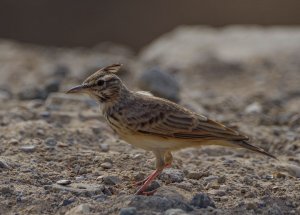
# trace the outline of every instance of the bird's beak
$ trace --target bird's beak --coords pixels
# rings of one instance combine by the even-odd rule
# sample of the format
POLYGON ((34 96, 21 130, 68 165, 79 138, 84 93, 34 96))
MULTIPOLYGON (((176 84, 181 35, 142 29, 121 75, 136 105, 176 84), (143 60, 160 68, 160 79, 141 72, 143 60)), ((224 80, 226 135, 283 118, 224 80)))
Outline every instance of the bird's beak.
POLYGON ((83 93, 86 89, 87 88, 82 85, 77 85, 79 86, 76 86, 72 88, 66 92, 67 94, 72 93, 83 93))

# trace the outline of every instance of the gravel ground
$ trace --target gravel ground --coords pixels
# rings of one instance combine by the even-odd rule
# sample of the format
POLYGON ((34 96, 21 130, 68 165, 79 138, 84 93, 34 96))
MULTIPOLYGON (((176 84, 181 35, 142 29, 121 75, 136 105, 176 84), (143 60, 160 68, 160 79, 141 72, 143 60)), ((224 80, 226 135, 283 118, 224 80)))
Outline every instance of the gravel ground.
POLYGON ((137 55, 133 54, 130 50, 112 44, 91 49, 58 49, 21 44, 5 41, 0 41, 0 102, 0 214, 120 214, 124 215, 145 214, 300 214, 300 66, 299 29, 248 29, 235 27, 216 31, 201 27, 183 27, 159 38, 137 55), (244 132, 251 137, 252 143, 265 149, 278 157, 278 161, 244 150, 237 150, 219 147, 208 147, 181 150, 175 153, 172 167, 165 170, 149 189, 159 188, 153 196, 133 196, 136 189, 134 182, 142 179, 154 169, 154 158, 152 154, 136 148, 119 139, 107 125, 96 104, 87 97, 70 96, 63 93, 66 89, 80 82, 97 68, 119 61, 125 65, 120 75, 131 89, 153 90, 158 95, 173 98, 189 108, 244 132), (234 45, 234 38, 243 38, 247 34, 247 43, 234 45), (145 85, 144 76, 152 82, 145 85), (234 47, 232 53, 228 51, 230 46, 234 47))

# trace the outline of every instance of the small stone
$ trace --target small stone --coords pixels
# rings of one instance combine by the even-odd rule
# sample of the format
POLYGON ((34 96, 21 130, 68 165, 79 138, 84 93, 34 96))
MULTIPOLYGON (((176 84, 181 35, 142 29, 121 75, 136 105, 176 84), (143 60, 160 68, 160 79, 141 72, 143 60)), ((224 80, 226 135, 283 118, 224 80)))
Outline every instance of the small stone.
POLYGON ((11 167, 9 165, 4 159, 0 158, 0 169, 10 169, 11 167))
POLYGON ((54 76, 59 79, 62 79, 66 77, 70 72, 69 66, 68 68, 66 65, 57 65, 53 72, 53 76, 54 76))
POLYGON ((165 211, 164 215, 187 215, 187 213, 181 209, 167 209, 169 210, 165 211))
POLYGON ((257 208, 257 204, 254 202, 250 202, 246 204, 246 209, 249 210, 253 210, 257 208))
POLYGON ((218 178, 217 182, 220 184, 224 184, 226 181, 226 177, 224 176, 222 176, 218 178))
POLYGON ((22 151, 28 153, 34 152, 36 150, 36 146, 34 145, 27 145, 25 146, 21 146, 20 149, 22 151))
POLYGON ((201 179, 203 177, 203 173, 199 172, 190 172, 187 174, 187 178, 197 180, 201 179))
POLYGON ((69 198, 71 199, 66 199, 61 202, 60 206, 66 206, 76 201, 75 200, 74 198, 69 198))
POLYGON ((139 154, 134 154, 133 157, 133 159, 138 160, 142 158, 143 156, 144 155, 137 153, 139 154))
POLYGON ((65 185, 70 185, 71 183, 71 181, 69 180, 63 179, 56 182, 56 183, 60 185, 67 186, 65 185))
POLYGON ((54 138, 50 137, 48 138, 43 142, 48 146, 53 147, 55 147, 57 143, 57 142, 54 138))
POLYGON ((46 94, 45 90, 34 87, 28 87, 24 89, 18 93, 18 98, 21 100, 26 100, 41 99, 43 100, 47 98, 47 92, 46 94))
POLYGON ((205 177, 204 180, 206 183, 213 181, 218 180, 218 176, 216 176, 210 175, 212 176, 205 177))
POLYGON ((152 181, 150 185, 146 188, 145 192, 148 192, 156 190, 160 187, 160 184, 156 181, 152 181))
POLYGON ((268 175, 264 176, 265 179, 270 180, 274 178, 273 175, 268 175))
POLYGON ((112 164, 109 162, 105 162, 100 165, 100 166, 105 169, 111 169, 112 168, 112 164))
POLYGON ((178 183, 183 181, 184 179, 184 175, 183 171, 182 171, 178 169, 168 168, 170 169, 165 169, 163 173, 159 176, 159 180, 160 179, 165 182, 173 183, 176 182, 178 183))
POLYGON ((11 139, 10 141, 9 139, 9 144, 12 145, 18 145, 19 143, 19 141, 15 139, 11 139))
POLYGON ((0 90, 0 101, 6 101, 10 99, 11 99, 12 95, 9 91, 1 89, 0 90))
POLYGON ((179 95, 180 89, 178 81, 170 74, 158 68, 152 68, 152 69, 144 71, 141 75, 138 80, 138 84, 141 89, 152 93, 157 96, 161 97, 177 102, 179 101, 179 95))
POLYGON ((102 143, 104 144, 100 144, 100 148, 102 152, 108 152, 109 150, 110 149, 108 144, 102 143))
POLYGON ((54 92, 58 92, 60 87, 60 80, 54 79, 55 80, 50 80, 46 82, 45 87, 44 89, 47 94, 53 93, 54 92))
POLYGON ((146 177, 146 175, 144 173, 140 172, 139 172, 134 175, 134 179, 136 182, 144 180, 146 177))
POLYGON ((108 198, 107 195, 103 194, 98 194, 100 195, 93 196, 93 199, 99 202, 103 202, 104 201, 108 198))
POLYGON ((76 176, 75 179, 76 181, 80 181, 84 180, 84 176, 76 176))
POLYGON ((65 215, 80 215, 89 214, 90 212, 90 206, 87 204, 82 204, 80 205, 79 205, 66 212, 65 215))
POLYGON ((206 186, 205 188, 207 189, 211 189, 209 188, 214 189, 218 189, 220 186, 217 181, 211 181, 213 182, 209 182, 206 186))
POLYGON ((109 185, 115 185, 121 183, 121 180, 116 176, 104 176, 102 179, 104 184, 109 185))
POLYGON ((51 114, 49 111, 44 111, 40 113, 40 116, 44 118, 49 118, 51 114))
POLYGON ((249 114, 254 113, 261 113, 262 111, 262 106, 257 102, 255 102, 249 105, 245 108, 245 113, 249 114))
POLYGON ((129 207, 136 207, 138 211, 143 210, 150 210, 154 212, 163 212, 169 209, 176 208, 181 209, 185 211, 192 211, 193 209, 186 201, 183 196, 174 189, 168 189, 167 187, 163 187, 157 191, 153 196, 144 196, 138 195, 132 196, 134 197, 130 199, 129 207))
POLYGON ((192 199, 190 204, 193 206, 195 206, 197 208, 207 208, 209 206, 215 208, 215 204, 214 203, 208 195, 204 193, 199 193, 195 195, 192 199))
POLYGON ((4 186, 6 187, 1 187, 0 190, 0 195, 7 196, 12 196, 10 195, 14 194, 15 190, 13 186, 4 186))
POLYGON ((134 207, 130 207, 126 208, 122 208, 120 211, 120 215, 135 215, 137 213, 137 209, 134 207))

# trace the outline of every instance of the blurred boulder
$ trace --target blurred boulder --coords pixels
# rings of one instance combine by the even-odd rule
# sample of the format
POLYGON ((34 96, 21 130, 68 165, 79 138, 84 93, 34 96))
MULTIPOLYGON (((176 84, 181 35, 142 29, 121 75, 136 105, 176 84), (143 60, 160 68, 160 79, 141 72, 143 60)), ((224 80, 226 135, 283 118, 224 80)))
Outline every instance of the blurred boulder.
POLYGON ((22 89, 21 90, 18 94, 18 98, 21 100, 29 100, 38 99, 42 99, 42 100, 47 98, 47 92, 43 89, 33 86, 29 86, 22 89))
POLYGON ((141 74, 138 80, 138 86, 143 90, 148 91, 152 93, 156 96, 162 97, 171 100, 175 102, 177 102, 181 99, 179 97, 180 89, 178 81, 170 74, 158 68, 151 68, 153 69, 146 70, 141 74))

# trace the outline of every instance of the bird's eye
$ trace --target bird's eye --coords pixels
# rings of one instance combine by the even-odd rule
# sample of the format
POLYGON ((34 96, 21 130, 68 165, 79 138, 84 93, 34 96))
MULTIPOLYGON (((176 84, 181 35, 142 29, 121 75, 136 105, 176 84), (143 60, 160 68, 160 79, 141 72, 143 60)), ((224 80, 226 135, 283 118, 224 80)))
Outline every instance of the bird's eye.
POLYGON ((103 86, 104 84, 104 80, 98 80, 97 83, 98 86, 103 86))

